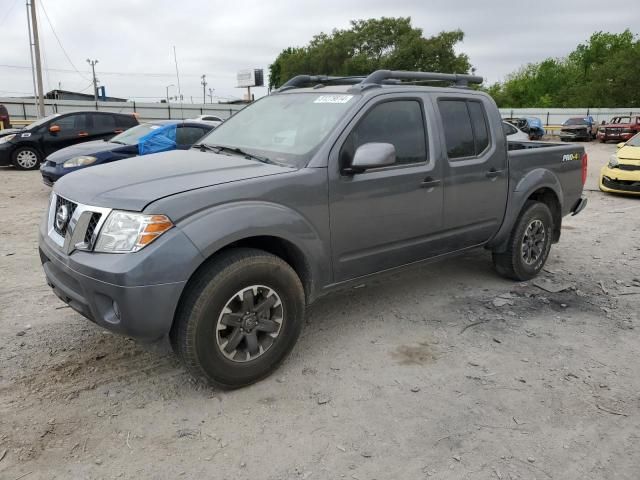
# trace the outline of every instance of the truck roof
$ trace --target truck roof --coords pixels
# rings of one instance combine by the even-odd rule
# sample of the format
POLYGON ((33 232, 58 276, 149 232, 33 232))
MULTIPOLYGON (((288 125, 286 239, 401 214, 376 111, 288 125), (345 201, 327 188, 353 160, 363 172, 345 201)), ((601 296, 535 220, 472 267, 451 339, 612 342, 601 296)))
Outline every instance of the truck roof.
POLYGON ((482 77, 463 74, 448 74, 428 72, 419 72, 378 70, 366 76, 337 77, 320 75, 299 75, 290 79, 273 93, 279 94, 284 93, 317 93, 321 92, 357 95, 376 94, 381 88, 388 92, 403 92, 419 90, 426 91, 436 91, 449 90, 453 93, 460 93, 461 88, 465 88, 472 84, 480 84, 484 81, 482 77), (453 83, 455 87, 446 87, 439 85, 423 85, 428 82, 453 83))

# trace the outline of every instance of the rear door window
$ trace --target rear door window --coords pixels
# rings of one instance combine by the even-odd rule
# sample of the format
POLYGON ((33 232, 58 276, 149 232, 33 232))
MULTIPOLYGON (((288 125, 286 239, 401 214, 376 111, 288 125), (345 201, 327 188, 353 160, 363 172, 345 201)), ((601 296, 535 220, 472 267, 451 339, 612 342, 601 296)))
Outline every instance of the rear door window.
POLYGON ((192 145, 197 141, 204 136, 205 130, 199 127, 183 126, 178 125, 176 132, 176 143, 179 145, 192 145))
MULTIPOLYGON (((490 143, 489 131, 484 107, 481 102, 461 99, 445 99, 438 102, 441 117, 443 125, 448 156, 450 160, 460 159, 479 156, 487 149, 490 143)), ((503 126, 506 135, 507 130, 508 126, 503 126)))
POLYGON ((116 128, 116 124, 115 119, 112 115, 108 114, 93 114, 93 127, 95 131, 102 132, 113 132, 116 128))
POLYGON ((439 108, 444 130, 447 150, 449 159, 453 159, 471 157, 475 155, 475 146, 470 116, 466 105, 466 101, 462 100, 441 100, 439 103, 439 108))

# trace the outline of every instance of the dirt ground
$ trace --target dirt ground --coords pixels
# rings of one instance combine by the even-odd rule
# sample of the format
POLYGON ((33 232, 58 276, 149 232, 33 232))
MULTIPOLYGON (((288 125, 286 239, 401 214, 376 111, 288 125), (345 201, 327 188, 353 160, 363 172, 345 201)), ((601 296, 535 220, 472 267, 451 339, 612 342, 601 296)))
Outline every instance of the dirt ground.
POLYGON ((244 479, 638 479, 640 475, 640 199, 601 194, 597 189, 597 175, 616 145, 589 144, 590 159, 589 204, 583 214, 565 219, 561 242, 554 246, 541 280, 564 290, 553 294, 533 284, 508 282, 494 274, 488 252, 479 251, 451 260, 418 268, 321 300, 310 308, 306 327, 292 355, 274 375, 251 387, 231 392, 217 391, 187 376, 165 342, 145 345, 105 332, 62 304, 45 284, 37 253, 37 228, 50 190, 41 184, 39 173, 0 169, 0 479, 173 479, 177 478, 244 479))

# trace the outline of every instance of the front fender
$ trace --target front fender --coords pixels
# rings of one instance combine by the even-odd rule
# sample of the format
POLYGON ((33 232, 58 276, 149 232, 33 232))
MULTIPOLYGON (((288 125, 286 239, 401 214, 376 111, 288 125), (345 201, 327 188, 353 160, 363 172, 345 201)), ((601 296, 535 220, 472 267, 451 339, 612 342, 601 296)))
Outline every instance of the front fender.
MULTIPOLYGON (((264 236, 276 237, 291 243, 304 255, 306 263, 312 276, 315 289, 331 282, 330 254, 324 246, 330 244, 301 213, 283 205, 262 201, 242 201, 216 206, 199 212, 180 222, 180 228, 201 252, 204 258, 208 258, 223 248, 233 243, 253 237, 264 236)), ((309 297, 315 297, 312 291, 309 297)))
POLYGON ((526 202, 531 196, 535 192, 540 189, 547 188, 554 192, 560 204, 560 212, 564 211, 563 201, 564 197, 562 187, 558 178, 550 170, 539 168, 530 171, 518 182, 513 190, 509 193, 508 204, 503 222, 499 230, 492 240, 487 243, 486 248, 498 251, 502 251, 506 248, 506 244, 513 228, 526 202))

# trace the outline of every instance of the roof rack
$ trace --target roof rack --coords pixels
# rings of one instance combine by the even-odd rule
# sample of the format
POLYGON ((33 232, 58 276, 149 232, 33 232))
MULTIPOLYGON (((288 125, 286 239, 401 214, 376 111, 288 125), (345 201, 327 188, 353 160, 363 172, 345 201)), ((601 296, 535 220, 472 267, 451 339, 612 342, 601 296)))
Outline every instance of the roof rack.
POLYGON ((469 84, 481 84, 483 81, 483 77, 464 74, 450 74, 426 72, 397 71, 387 70, 378 70, 366 76, 349 76, 343 77, 319 75, 299 75, 290 79, 277 90, 279 92, 295 88, 301 88, 309 86, 316 86, 329 84, 338 85, 355 85, 349 90, 356 91, 360 91, 374 87, 379 87, 384 84, 390 84, 395 85, 416 82, 450 82, 459 87, 468 87, 469 84))

